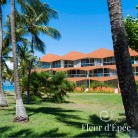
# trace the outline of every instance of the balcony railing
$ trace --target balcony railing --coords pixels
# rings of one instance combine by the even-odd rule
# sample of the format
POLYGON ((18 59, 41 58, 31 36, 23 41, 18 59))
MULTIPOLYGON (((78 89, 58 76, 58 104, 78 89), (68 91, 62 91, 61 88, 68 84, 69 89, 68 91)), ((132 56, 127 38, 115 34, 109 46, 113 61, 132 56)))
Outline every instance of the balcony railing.
POLYGON ((138 72, 133 72, 134 76, 138 76, 138 72))
POLYGON ((68 74, 68 77, 74 78, 81 77, 87 77, 87 74, 68 74))
POLYGON ((94 74, 89 74, 89 77, 107 77, 118 76, 114 73, 92 73, 94 74))
POLYGON ((94 63, 81 63, 81 67, 88 66, 94 66, 94 63))
POLYGON ((64 68, 73 67, 73 64, 64 64, 64 68))
POLYGON ((115 65, 115 61, 110 61, 112 62, 103 62, 103 65, 115 65))
POLYGON ((72 77, 74 78, 75 76, 75 78, 80 77, 107 77, 118 76, 114 73, 95 73, 93 74, 68 74, 68 78, 69 77, 73 78, 72 77))

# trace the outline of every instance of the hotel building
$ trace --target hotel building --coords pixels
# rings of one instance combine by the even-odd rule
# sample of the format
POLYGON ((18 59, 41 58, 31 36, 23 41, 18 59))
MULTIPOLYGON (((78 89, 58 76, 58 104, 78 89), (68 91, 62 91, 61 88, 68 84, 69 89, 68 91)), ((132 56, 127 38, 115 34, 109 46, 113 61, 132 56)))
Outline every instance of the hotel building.
MULTIPOLYGON (((60 56, 52 54, 47 54, 41 58, 40 57, 41 68, 39 69, 34 69, 38 72, 45 71, 51 71, 54 73, 58 71, 66 71, 68 75, 68 79, 76 83, 76 86, 81 86, 79 85, 85 84, 86 88, 89 88, 90 84, 92 81, 96 81, 105 82, 109 84, 113 84, 116 87, 118 87, 117 71, 116 70, 114 54, 112 50, 109 50, 104 48, 100 48, 100 49, 94 51, 87 54, 81 53, 82 52, 73 51, 69 53, 62 56, 60 56)), ((129 48, 130 57, 131 55, 131 60, 133 68, 133 72, 135 77, 135 80, 138 80, 138 60, 134 60, 136 59, 134 57, 138 55, 138 53, 130 49, 129 48)))

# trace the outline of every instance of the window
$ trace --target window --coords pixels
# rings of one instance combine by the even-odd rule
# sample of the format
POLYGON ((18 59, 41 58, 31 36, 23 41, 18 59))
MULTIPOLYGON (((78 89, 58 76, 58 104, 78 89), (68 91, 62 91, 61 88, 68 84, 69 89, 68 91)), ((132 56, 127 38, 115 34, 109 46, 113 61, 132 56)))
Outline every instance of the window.
POLYGON ((64 66, 65 68, 69 67, 73 67, 73 61, 67 60, 64 62, 64 66))
POLYGON ((81 62, 81 67, 86 66, 94 66, 94 59, 82 59, 81 62))
POLYGON ((131 57, 131 64, 134 64, 134 57, 131 57))
POLYGON ((115 58, 113 57, 108 57, 103 59, 104 65, 114 65, 115 63, 115 58))
POLYGON ((52 67, 55 68, 60 68, 61 66, 61 62, 60 61, 56 61, 52 63, 52 67))
POLYGON ((50 68, 50 63, 44 62, 42 64, 42 68, 50 68))

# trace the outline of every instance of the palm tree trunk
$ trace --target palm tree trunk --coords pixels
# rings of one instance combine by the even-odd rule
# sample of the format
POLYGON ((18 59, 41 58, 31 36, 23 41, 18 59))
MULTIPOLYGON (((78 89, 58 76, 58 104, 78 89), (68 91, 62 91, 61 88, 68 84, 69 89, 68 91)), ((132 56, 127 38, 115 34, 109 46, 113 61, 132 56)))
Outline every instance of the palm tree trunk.
MULTIPOLYGON (((30 104, 31 103, 30 94, 30 85, 31 81, 30 83, 31 79, 31 72, 33 65, 33 63, 34 59, 32 59, 30 63, 29 69, 28 72, 28 80, 27 93, 27 103, 30 104)), ((33 55, 34 58, 34 37, 32 33, 32 37, 31 48, 33 55)))
POLYGON ((2 51, 3 39, 2 26, 2 8, 0 4, 0 107, 4 107, 8 106, 8 104, 5 97, 2 86, 2 51))
POLYGON ((15 87, 16 103, 16 117, 14 121, 18 121, 18 122, 22 121, 26 121, 28 120, 28 116, 24 107, 22 99, 21 92, 19 86, 18 67, 17 69, 18 65, 17 60, 16 45, 16 41, 15 28, 15 0, 11 0, 11 35, 12 41, 13 53, 14 69, 14 81, 15 87))
POLYGON ((28 71, 28 80, 27 93, 27 103, 30 104, 31 103, 30 92, 30 83, 31 73, 32 61, 31 61, 28 71))
MULTIPOLYGON (((114 52, 116 63, 118 77, 120 89, 121 91, 122 99, 125 111, 127 123, 131 127, 132 131, 130 132, 137 132, 138 130, 138 106, 135 104, 137 104, 135 101, 137 98, 136 86, 134 76, 132 70, 131 60, 130 55, 128 50, 128 46, 124 24, 123 19, 122 12, 121 1, 119 0, 108 0, 108 8, 109 10, 111 27, 112 35, 113 42, 114 52)), ((132 134, 131 135, 132 137, 132 134)))

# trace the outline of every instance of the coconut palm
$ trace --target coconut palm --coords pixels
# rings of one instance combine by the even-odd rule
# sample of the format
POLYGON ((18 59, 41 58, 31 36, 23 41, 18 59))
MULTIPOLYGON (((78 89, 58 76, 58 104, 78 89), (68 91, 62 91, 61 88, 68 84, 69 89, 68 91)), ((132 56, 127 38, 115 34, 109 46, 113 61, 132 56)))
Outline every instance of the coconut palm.
POLYGON ((132 130, 134 130, 133 133, 136 130, 138 130, 138 106, 136 106, 135 99, 138 98, 138 96, 136 92, 136 88, 134 76, 132 72, 132 68, 130 55, 128 50, 128 46, 125 29, 123 20, 122 13, 121 0, 108 0, 108 7, 110 16, 111 26, 111 27, 113 42, 114 53, 115 57, 117 70, 119 83, 120 88, 123 102, 126 116, 126 119, 129 126, 131 126, 132 130))
POLYGON ((13 60, 14 59, 10 56, 8 55, 11 53, 12 49, 11 46, 10 48, 8 44, 7 46, 7 41, 4 40, 8 40, 4 38, 3 41, 2 56, 2 75, 3 81, 11 80, 9 81, 12 82, 13 82, 13 72, 12 74, 13 71, 8 67, 7 62, 8 61, 12 62, 13 60))
POLYGON ((6 98, 5 98, 2 86, 2 50, 3 40, 2 25, 2 5, 6 3, 6 0, 1 0, 0 3, 0 106, 4 107, 7 106, 8 106, 8 104, 6 98))
MULTIPOLYGON (((20 52, 20 47, 23 45, 29 45, 30 43, 29 41, 25 36, 27 32, 24 28, 24 26, 20 21, 19 23, 17 19, 16 22, 16 31, 15 29, 16 37, 16 44, 17 52, 20 52)), ((8 14, 7 19, 5 23, 5 28, 7 28, 3 31, 4 33, 4 37, 5 35, 3 42, 4 40, 4 45, 8 47, 10 47, 12 43, 11 42, 11 28, 10 21, 10 17, 8 14)), ((18 14, 17 11, 16 14, 18 14)))
POLYGON ((33 57, 32 55, 32 51, 30 49, 29 51, 27 46, 22 46, 18 48, 21 50, 19 50, 18 55, 19 61, 18 59, 19 63, 19 71, 20 77, 23 77, 25 73, 26 75, 28 73, 29 65, 33 57))
POLYGON ((13 53, 14 69, 14 83, 15 87, 16 103, 16 116, 14 121, 26 121, 28 120, 28 116, 26 112, 25 108, 23 104, 21 93, 19 85, 18 67, 17 55, 16 50, 17 52, 16 47, 16 36, 15 29, 16 31, 15 26, 15 0, 11 0, 11 35, 12 43, 13 53))
MULTIPOLYGON (((47 26, 46 26, 51 18, 53 18, 57 17, 57 12, 51 9, 48 5, 40 3, 37 5, 34 4, 36 3, 33 3, 30 5, 25 4, 25 6, 22 2, 23 12, 25 14, 18 14, 18 18, 17 19, 23 23, 26 27, 25 29, 30 33, 31 37, 31 49, 34 56, 34 50, 41 51, 39 52, 45 53, 45 45, 41 39, 39 38, 39 34, 42 33, 48 35, 53 38, 58 39, 60 38, 60 33, 54 28, 47 26)), ((29 69, 28 78, 28 97, 30 94, 30 77, 31 71, 33 64, 34 59, 31 60, 29 69)), ((30 100, 28 100, 28 103, 30 103, 30 100)))

